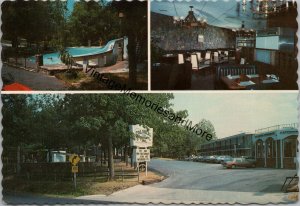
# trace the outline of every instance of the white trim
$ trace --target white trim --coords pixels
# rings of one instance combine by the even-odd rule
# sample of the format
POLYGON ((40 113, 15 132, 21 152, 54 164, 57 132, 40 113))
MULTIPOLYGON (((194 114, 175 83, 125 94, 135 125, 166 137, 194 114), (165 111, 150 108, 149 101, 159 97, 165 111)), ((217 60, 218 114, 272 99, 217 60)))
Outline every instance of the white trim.
POLYGON ((267 162, 266 158, 267 160, 267 142, 265 141, 263 141, 264 155, 264 167, 267 167, 267 163, 265 162, 267 162))
POLYGON ((278 149, 277 140, 275 140, 275 144, 276 146, 275 150, 276 156, 275 154, 276 162, 276 168, 278 168, 278 156, 277 151, 278 153, 277 147, 278 149))
POLYGON ((280 168, 283 168, 283 141, 281 138, 280 143, 280 152, 281 164, 280 168))

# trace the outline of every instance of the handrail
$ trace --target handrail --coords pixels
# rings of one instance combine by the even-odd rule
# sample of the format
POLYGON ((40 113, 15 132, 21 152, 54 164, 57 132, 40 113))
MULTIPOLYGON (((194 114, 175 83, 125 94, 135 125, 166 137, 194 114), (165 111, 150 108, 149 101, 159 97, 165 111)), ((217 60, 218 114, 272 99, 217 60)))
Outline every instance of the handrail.
POLYGON ((299 125, 298 123, 292 123, 288 124, 285 124, 277 125, 269 127, 259 129, 255 130, 255 134, 259 134, 263 133, 270 132, 278 130, 291 128, 294 129, 298 129, 299 125))

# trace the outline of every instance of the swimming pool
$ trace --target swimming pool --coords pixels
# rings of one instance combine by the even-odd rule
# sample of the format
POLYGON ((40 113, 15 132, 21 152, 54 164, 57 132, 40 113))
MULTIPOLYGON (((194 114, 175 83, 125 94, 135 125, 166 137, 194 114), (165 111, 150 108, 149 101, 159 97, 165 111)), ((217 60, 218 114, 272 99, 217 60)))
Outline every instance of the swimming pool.
MULTIPOLYGON (((93 55, 104 53, 113 49, 115 42, 120 40, 121 39, 116 39, 108 42, 105 46, 99 47, 70 47, 66 48, 66 49, 72 57, 79 57, 93 55)), ((60 57, 59 52, 55 52, 53 53, 43 54, 43 64, 45 65, 62 64, 60 57)), ((35 56, 33 56, 29 58, 29 61, 35 63, 35 56)))

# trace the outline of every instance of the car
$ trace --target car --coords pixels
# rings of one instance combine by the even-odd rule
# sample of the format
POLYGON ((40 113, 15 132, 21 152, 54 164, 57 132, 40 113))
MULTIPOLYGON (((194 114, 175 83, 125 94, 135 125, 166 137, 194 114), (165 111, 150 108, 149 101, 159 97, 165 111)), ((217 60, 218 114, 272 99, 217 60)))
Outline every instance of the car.
POLYGON ((210 156, 205 156, 202 158, 202 162, 208 162, 210 156))
POLYGON ((196 156, 193 161, 198 162, 200 162, 203 157, 201 156, 196 156))
POLYGON ((224 158, 226 156, 218 156, 215 161, 217 163, 221 163, 221 162, 224 158))
POLYGON ((244 158, 233 158, 233 160, 229 161, 228 161, 224 164, 222 165, 228 169, 231 168, 233 169, 239 167, 255 167, 255 163, 244 158))
POLYGON ((249 161, 252 162, 256 163, 256 161, 254 157, 248 156, 241 156, 241 158, 244 158, 249 161))
POLYGON ((218 163, 222 164, 223 163, 227 161, 229 161, 233 159, 232 157, 228 155, 223 155, 225 156, 221 156, 218 160, 218 163))
POLYGON ((216 157, 217 156, 212 155, 211 157, 210 155, 206 162, 213 163, 215 161, 216 157))

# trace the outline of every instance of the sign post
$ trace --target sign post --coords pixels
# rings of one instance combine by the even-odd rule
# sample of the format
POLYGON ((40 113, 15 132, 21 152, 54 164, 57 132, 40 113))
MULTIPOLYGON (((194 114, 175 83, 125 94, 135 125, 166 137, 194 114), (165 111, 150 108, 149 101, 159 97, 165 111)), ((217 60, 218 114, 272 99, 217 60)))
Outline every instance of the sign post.
POLYGON ((150 149, 148 149, 148 147, 152 147, 153 143, 153 128, 150 128, 146 126, 138 125, 130 125, 129 128, 132 133, 133 133, 134 137, 130 139, 130 143, 131 147, 134 147, 133 151, 133 155, 132 159, 137 163, 138 175, 138 179, 139 177, 140 168, 140 163, 146 164, 145 165, 145 175, 147 176, 148 169, 147 166, 147 162, 150 161, 150 149))
POLYGON ((76 192, 77 184, 77 175, 76 175, 78 172, 78 167, 77 165, 80 160, 80 157, 78 155, 74 154, 72 154, 69 158, 69 160, 72 165, 71 172, 73 173, 74 177, 74 187, 76 192))
POLYGON ((146 168, 145 173, 147 177, 147 160, 146 162, 146 168))

